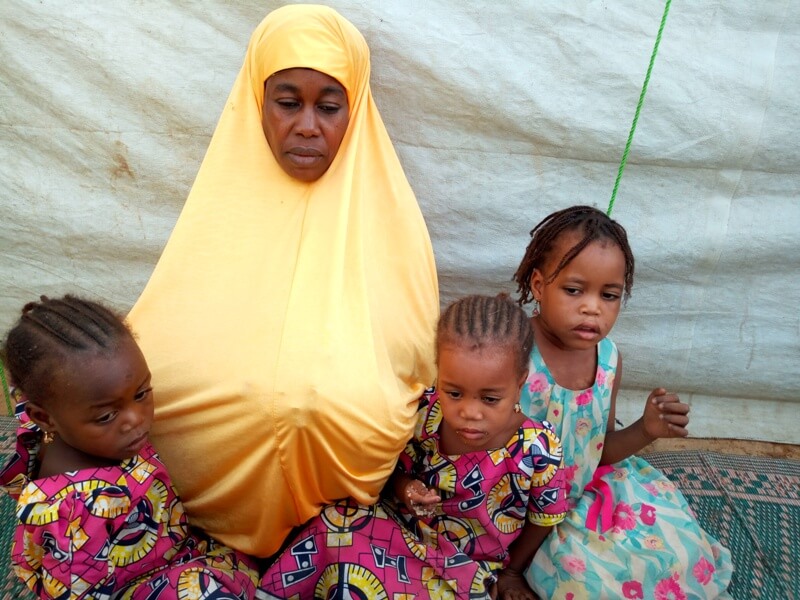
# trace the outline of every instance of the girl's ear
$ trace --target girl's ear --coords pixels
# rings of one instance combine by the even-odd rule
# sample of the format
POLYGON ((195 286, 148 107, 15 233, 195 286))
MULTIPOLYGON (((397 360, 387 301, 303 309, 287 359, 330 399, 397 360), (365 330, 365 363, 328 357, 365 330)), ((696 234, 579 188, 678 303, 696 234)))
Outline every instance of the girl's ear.
POLYGON ((529 373, 529 369, 525 369, 520 378, 518 382, 518 394, 520 394, 523 387, 527 379, 527 377, 529 373))
POLYGON ((29 418, 41 429, 47 432, 51 432, 55 430, 55 425, 49 412, 43 407, 29 400, 25 404, 25 410, 29 418))
POLYGON ((545 279, 543 273, 538 269, 534 269, 530 281, 530 288, 532 292, 533 298, 539 301, 542 295, 545 284, 545 279))

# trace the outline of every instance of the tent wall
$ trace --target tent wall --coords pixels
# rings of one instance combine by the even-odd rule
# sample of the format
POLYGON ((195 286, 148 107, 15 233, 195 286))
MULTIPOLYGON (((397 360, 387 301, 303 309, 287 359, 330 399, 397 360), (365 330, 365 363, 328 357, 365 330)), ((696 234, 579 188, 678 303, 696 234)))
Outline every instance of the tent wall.
MULTIPOLYGON (((800 319, 797 306, 800 299, 800 173, 800 4, 787 0, 764 3, 715 1, 673 4, 613 215, 627 228, 637 260, 635 290, 613 333, 626 360, 619 413, 624 422, 637 418, 649 388, 664 385, 692 403, 692 434, 800 443, 800 319)), ((145 284, 183 204, 241 60, 250 32, 264 15, 282 2, 155 0, 96 2, 4 0, 0 9, 0 286, 0 329, 8 330, 23 304, 41 294, 56 295, 69 291, 100 298, 125 312, 145 284)), ((607 206, 663 8, 659 2, 558 1, 497 3, 488 1, 340 0, 329 3, 361 28, 373 52, 372 88, 429 225, 439 268, 443 303, 465 293, 515 291, 510 281, 534 224, 553 210, 578 203, 607 206)))

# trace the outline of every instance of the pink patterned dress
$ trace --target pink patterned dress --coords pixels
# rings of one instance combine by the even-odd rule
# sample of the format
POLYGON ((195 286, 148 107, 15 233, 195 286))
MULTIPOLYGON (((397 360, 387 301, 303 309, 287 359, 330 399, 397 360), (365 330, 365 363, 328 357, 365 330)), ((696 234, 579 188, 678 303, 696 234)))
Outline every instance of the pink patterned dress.
POLYGON ((518 536, 526 520, 544 526, 555 525, 567 512, 559 441, 548 426, 527 419, 502 448, 454 456, 442 454, 439 449, 439 427, 443 418, 434 392, 423 398, 416 434, 400 458, 398 469, 438 489, 443 500, 431 518, 418 518, 389 498, 373 506, 363 506, 347 500, 330 505, 304 526, 263 576, 258 598, 368 598, 373 599, 416 598, 486 598, 497 572, 509 562, 508 547, 518 536))
POLYGON ((0 488, 17 500, 17 524, 12 547, 13 570, 40 599, 110 598, 155 600, 162 599, 253 598, 258 579, 254 564, 248 557, 188 528, 186 515, 165 468, 149 444, 137 455, 115 466, 80 470, 34 480, 30 475, 37 472, 42 433, 21 409, 17 407, 21 424, 17 432, 16 453, 0 473, 0 488))

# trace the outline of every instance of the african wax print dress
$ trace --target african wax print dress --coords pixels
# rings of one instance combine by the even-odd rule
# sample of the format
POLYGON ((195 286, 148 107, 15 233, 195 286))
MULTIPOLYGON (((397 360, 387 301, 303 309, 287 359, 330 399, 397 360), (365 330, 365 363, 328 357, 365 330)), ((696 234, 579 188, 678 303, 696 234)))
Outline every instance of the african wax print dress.
POLYGON ((607 425, 618 357, 616 345, 607 337, 599 343, 596 380, 592 388, 575 391, 560 387, 554 380, 536 347, 531 351, 529 375, 521 397, 522 410, 534 419, 548 419, 562 440, 569 509, 567 516, 544 541, 525 577, 534 591, 543 598, 580 600, 606 598, 681 600, 724 597, 732 575, 730 552, 701 528, 680 491, 661 473, 641 458, 633 456, 611 466, 599 466, 607 425))
POLYGON ((108 598, 148 600, 168 599, 253 598, 258 577, 253 560, 199 533, 189 530, 186 516, 165 468, 149 443, 139 454, 114 466, 79 470, 39 479, 30 478, 38 469, 38 453, 42 440, 42 432, 18 406, 17 411, 21 423, 17 433, 16 453, 0 473, 0 487, 17 501, 17 523, 13 541, 11 561, 14 571, 39 598, 69 600, 108 598))
POLYGON ((439 449, 440 406, 434 394, 423 399, 416 435, 400 458, 399 470, 417 477, 428 486, 438 489, 443 500, 431 518, 416 518, 402 505, 386 498, 372 507, 345 500, 329 506, 302 529, 262 578, 260 598, 331 598, 333 590, 361 598, 486 598, 497 573, 509 560, 507 549, 527 521, 544 526, 553 525, 564 517, 565 505, 560 444, 547 425, 526 420, 504 447, 455 456, 442 454, 439 449))

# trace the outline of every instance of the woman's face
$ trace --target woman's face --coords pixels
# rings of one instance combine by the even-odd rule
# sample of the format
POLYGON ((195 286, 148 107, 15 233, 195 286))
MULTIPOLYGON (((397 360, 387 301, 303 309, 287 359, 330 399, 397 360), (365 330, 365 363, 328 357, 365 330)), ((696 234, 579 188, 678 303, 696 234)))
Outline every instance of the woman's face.
POLYGON ((304 182, 315 182, 325 173, 334 159, 347 129, 349 118, 349 106, 345 89, 337 80, 321 72, 304 68, 292 68, 275 73, 266 80, 262 116, 262 125, 269 146, 275 158, 284 171, 292 177, 304 182))

